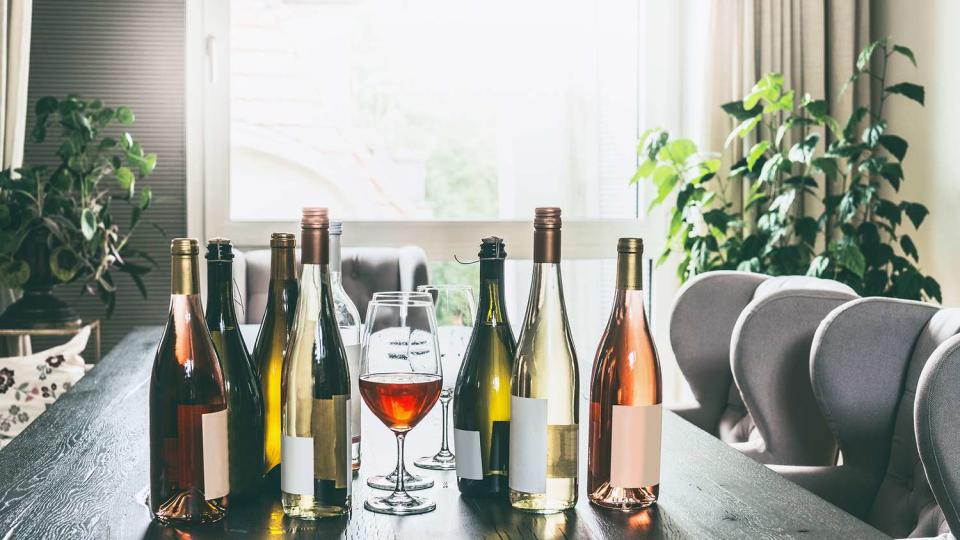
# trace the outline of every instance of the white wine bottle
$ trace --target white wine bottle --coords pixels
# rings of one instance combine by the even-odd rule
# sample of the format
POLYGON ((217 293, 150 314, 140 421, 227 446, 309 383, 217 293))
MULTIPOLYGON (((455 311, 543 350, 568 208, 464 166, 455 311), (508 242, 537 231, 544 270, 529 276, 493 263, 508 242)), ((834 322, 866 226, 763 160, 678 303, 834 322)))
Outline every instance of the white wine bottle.
POLYGON ((348 363, 335 315, 329 270, 329 222, 326 208, 305 208, 303 212, 301 241, 303 266, 300 291, 291 335, 283 361, 281 393, 281 498, 284 512, 291 517, 310 519, 343 515, 350 511, 352 470, 350 433, 351 387, 348 363))
POLYGON ((362 325, 358 309, 343 288, 341 246, 342 222, 331 221, 329 230, 330 238, 330 273, 335 312, 343 343, 348 359, 351 381, 351 426, 352 442, 351 446, 352 468, 355 474, 359 471, 361 460, 360 450, 361 434, 360 423, 361 419, 359 391, 359 379, 362 325))
POLYGON ((565 307, 560 270, 560 208, 537 208, 534 226, 534 265, 529 298, 511 378, 511 397, 509 451, 509 493, 511 505, 518 510, 545 514, 563 511, 576 505, 578 490, 578 457, 579 379, 577 361, 565 307))

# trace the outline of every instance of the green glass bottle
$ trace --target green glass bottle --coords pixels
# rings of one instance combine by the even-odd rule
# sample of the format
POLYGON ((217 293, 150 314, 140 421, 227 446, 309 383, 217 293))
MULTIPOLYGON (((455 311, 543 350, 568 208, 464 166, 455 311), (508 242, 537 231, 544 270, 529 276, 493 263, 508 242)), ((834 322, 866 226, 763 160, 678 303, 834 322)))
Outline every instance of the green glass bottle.
POLYGON ((262 475, 264 450, 263 403, 259 382, 253 362, 240 332, 239 323, 235 308, 232 246, 229 240, 215 237, 208 242, 207 251, 208 294, 206 312, 206 320, 219 359, 225 382, 227 398, 230 494, 233 500, 242 499, 257 493, 262 475))
POLYGON ((481 497, 508 497, 508 470, 510 403, 510 382, 516 347, 516 342, 506 312, 504 290, 504 262, 506 255, 504 244, 500 238, 491 237, 482 239, 480 251, 480 293, 477 313, 473 330, 456 383, 454 398, 454 440, 457 453, 456 462, 458 487, 463 495, 481 497))

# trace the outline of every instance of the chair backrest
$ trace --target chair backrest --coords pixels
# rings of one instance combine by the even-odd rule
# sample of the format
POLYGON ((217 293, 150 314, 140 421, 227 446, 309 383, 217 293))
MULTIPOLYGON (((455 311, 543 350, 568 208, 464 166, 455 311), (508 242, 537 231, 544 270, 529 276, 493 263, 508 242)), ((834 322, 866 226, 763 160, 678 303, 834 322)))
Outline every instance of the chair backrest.
POLYGON ((816 402, 809 379, 809 362, 811 346, 817 327, 834 308, 859 297, 849 286, 835 281, 803 276, 769 278, 758 286, 753 299, 742 311, 734 328, 731 340, 730 361, 733 376, 754 427, 743 444, 734 445, 740 450, 763 463, 797 465, 830 465, 836 462, 837 444, 816 402))
MULTIPOLYGON (((342 271, 344 288, 359 310, 361 318, 365 318, 366 306, 375 292, 396 290, 411 291, 428 282, 428 270, 425 252, 415 245, 398 248, 343 247, 342 252, 342 271)), ((261 249, 243 252, 241 265, 235 260, 235 276, 240 290, 239 297, 244 299, 245 313, 243 317, 246 323, 259 323, 262 319, 267 300, 270 265, 270 249, 261 249)), ((297 259, 299 265, 300 252, 298 248, 297 259)))
POLYGON ((960 394, 960 336, 954 336, 941 344, 931 355, 920 375, 914 407, 914 423, 920 457, 932 492, 954 537, 960 536, 960 415, 957 410, 958 398, 960 394))
POLYGON ((671 345, 679 367, 688 383, 697 402, 696 406, 680 414, 703 430, 723 439, 727 437, 746 416, 746 410, 735 386, 730 368, 729 354, 732 333, 741 312, 753 299, 757 287, 771 277, 761 274, 727 271, 717 271, 702 274, 691 279, 678 291, 672 308, 669 331, 671 345))
POLYGON ((859 472, 870 493, 845 508, 891 536, 934 536, 943 532, 943 516, 932 495, 918 456, 913 420, 914 397, 921 371, 935 348, 960 330, 960 309, 940 310, 934 306, 917 302, 883 298, 868 298, 848 303, 831 313, 818 330, 811 359, 811 376, 815 395, 841 448, 845 466, 859 472))
POLYGON ((848 286, 833 281, 799 276, 771 277, 758 274, 722 271, 705 273, 693 279, 678 292, 671 318, 670 337, 679 367, 685 376, 698 403, 696 408, 677 410, 682 416, 761 462, 784 464, 832 464, 836 455, 836 444, 815 404, 808 378, 809 347, 819 322, 835 307, 857 296, 848 286))

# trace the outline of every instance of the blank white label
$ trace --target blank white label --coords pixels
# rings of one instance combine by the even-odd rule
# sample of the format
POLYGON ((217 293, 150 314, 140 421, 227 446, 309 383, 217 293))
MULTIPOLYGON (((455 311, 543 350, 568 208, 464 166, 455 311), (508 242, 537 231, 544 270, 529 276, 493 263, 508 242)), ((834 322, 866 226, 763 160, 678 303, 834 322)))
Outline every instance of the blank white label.
POLYGON ((482 453, 480 439, 480 433, 477 431, 473 431, 454 429, 454 442, 456 450, 456 466, 457 476, 463 478, 473 480, 483 480, 482 453))
POLYGON ((547 399, 542 399, 511 396, 511 407, 509 453, 509 488, 527 493, 545 493, 547 473, 547 399))
POLYGON ((218 499, 229 494, 229 476, 227 410, 225 409, 218 412, 203 414, 201 418, 203 446, 204 494, 206 500, 218 499))
POLYGON ((283 492, 291 494, 313 496, 314 492, 314 442, 312 437, 299 437, 283 435, 281 441, 281 488, 283 492))
POLYGON ((637 488, 660 484, 660 466, 662 419, 662 405, 636 406, 612 405, 612 420, 610 474, 610 486, 618 488, 637 488))
POLYGON ((346 334, 353 335, 356 342, 355 330, 345 329, 349 331, 340 331, 344 337, 344 347, 346 351, 351 383, 351 425, 352 441, 357 443, 360 439, 360 421, 361 417, 360 406, 361 400, 359 392, 359 378, 361 347, 359 343, 347 344, 346 334))

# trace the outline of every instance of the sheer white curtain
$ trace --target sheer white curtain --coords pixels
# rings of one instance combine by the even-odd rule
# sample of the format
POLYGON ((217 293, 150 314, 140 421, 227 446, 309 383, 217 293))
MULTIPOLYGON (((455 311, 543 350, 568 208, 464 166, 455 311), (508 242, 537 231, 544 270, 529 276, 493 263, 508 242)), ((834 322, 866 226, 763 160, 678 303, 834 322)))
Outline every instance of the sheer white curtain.
MULTIPOLYGON (((20 166, 23 158, 27 105, 27 89, 31 28, 32 0, 3 0, 0 4, 0 169, 20 166)), ((13 291, 0 287, 0 312, 14 300, 13 291)))

